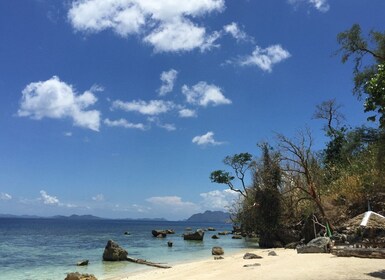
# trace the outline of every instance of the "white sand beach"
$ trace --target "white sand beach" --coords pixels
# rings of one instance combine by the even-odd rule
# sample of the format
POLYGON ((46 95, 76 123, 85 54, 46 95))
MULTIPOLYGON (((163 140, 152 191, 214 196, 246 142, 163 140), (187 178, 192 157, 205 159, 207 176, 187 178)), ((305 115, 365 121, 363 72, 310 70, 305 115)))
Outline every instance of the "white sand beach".
POLYGON ((355 279, 359 280, 368 279, 385 279, 385 259, 372 259, 349 257, 337 257, 330 254, 297 254, 296 250, 282 249, 274 249, 278 256, 269 256, 268 253, 273 250, 253 249, 245 250, 232 255, 224 255, 224 259, 220 260, 215 260, 211 256, 204 260, 181 264, 176 265, 169 269, 163 269, 155 268, 150 270, 114 278, 112 280, 127 280, 144 279, 148 280, 197 279, 201 280, 210 279, 232 280, 235 279, 243 280, 252 279, 315 279, 347 279, 351 280, 355 279), (244 260, 243 255, 247 252, 254 253, 264 258, 258 259, 244 260), (252 265, 259 264, 255 266, 244 267, 244 265, 252 265))

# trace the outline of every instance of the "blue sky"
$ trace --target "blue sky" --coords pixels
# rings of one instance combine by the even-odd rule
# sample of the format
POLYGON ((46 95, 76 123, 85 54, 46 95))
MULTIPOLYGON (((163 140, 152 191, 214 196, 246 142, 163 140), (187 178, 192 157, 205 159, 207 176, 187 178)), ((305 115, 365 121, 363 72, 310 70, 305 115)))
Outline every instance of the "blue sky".
POLYGON ((1 0, 0 5, 0 184, 0 213, 50 215, 88 214, 119 218, 164 217, 171 220, 187 218, 191 214, 208 210, 221 210, 236 196, 223 186, 211 183, 208 176, 212 170, 225 168, 222 163, 224 156, 242 152, 259 153, 256 144, 261 141, 274 141, 277 131, 290 137, 307 126, 312 129, 316 148, 322 148, 325 142, 322 130, 322 122, 311 119, 315 106, 328 99, 336 98, 349 124, 355 126, 367 123, 362 104, 352 94, 352 63, 342 64, 334 52, 339 48, 335 36, 358 22, 365 33, 372 29, 383 31, 385 4, 384 0, 271 0, 267 1, 241 0, 94 0, 72 1, 26 0, 1 0))

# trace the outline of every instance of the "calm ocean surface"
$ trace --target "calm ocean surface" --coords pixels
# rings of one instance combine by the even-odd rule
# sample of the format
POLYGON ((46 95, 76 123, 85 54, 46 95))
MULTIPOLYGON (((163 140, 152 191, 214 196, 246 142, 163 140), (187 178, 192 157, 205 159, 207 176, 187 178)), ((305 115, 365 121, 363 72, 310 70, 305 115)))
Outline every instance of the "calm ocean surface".
POLYGON ((157 269, 128 262, 102 262, 102 256, 107 240, 112 239, 128 251, 130 257, 145 259, 151 261, 173 265, 180 262, 210 257, 212 246, 220 246, 225 249, 225 254, 233 252, 245 247, 253 247, 257 245, 244 240, 232 240, 231 235, 221 236, 217 241, 210 237, 219 231, 230 230, 232 225, 179 222, 167 222, 112 220, 72 220, 50 219, 28 219, 0 218, 0 280, 64 280, 68 272, 92 273, 99 279, 108 279, 118 275, 127 274, 145 269, 157 269), (184 241, 182 235, 186 227, 190 227, 194 230, 200 228, 214 227, 217 231, 213 232, 206 231, 203 242, 184 241), (174 229, 176 233, 163 239, 154 238, 150 232, 154 229, 174 229), (87 259, 91 262, 85 267, 79 267, 75 264, 82 259, 87 259), (169 240, 173 241, 173 247, 169 248, 166 244, 169 240), (127 231, 131 235, 124 235, 127 231))

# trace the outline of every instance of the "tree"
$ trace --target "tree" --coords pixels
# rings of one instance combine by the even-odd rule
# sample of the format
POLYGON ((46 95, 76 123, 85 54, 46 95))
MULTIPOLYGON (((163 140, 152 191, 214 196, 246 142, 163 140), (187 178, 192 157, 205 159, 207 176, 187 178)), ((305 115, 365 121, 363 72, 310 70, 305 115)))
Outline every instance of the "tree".
MULTIPOLYGON (((349 30, 342 32, 337 35, 337 40, 341 47, 338 52, 342 54, 342 62, 346 63, 352 56, 354 61, 354 68, 353 72, 354 76, 354 86, 353 93, 358 95, 358 98, 361 98, 363 93, 367 94, 368 98, 364 104, 365 112, 375 111, 380 115, 380 126, 385 127, 385 120, 383 116, 385 111, 384 103, 384 90, 380 87, 376 86, 373 90, 371 81, 381 79, 383 70, 379 69, 379 65, 384 64, 385 62, 385 32, 370 31, 368 40, 362 37, 361 28, 358 24, 354 24, 349 30), (368 55, 373 60, 367 60, 368 55), (364 63, 368 61, 373 61, 370 63, 364 63), (379 76, 375 77, 377 73, 379 76)), ((376 116, 371 116, 367 119, 373 122, 376 118, 376 116)))
POLYGON ((263 143, 259 145, 262 151, 262 157, 257 165, 254 175, 253 186, 255 193, 256 217, 256 231, 259 235, 260 238, 259 243, 260 247, 275 247, 280 238, 278 233, 281 229, 281 221, 282 209, 280 188, 282 181, 281 176, 280 157, 279 153, 273 152, 272 148, 267 143, 263 143))
POLYGON ((302 199, 310 200, 314 203, 322 217, 327 221, 327 219, 324 206, 321 200, 321 190, 322 182, 320 172, 321 168, 315 155, 312 150, 313 140, 310 131, 306 130, 305 132, 299 132, 297 138, 293 140, 288 138, 281 134, 278 135, 278 145, 281 150, 281 156, 283 164, 283 171, 288 178, 288 184, 292 184, 295 185, 289 189, 294 190, 300 190, 304 196, 299 198, 299 200, 304 200, 302 199))
POLYGON ((236 154, 232 156, 226 156, 223 162, 227 165, 231 167, 235 173, 235 176, 231 175, 230 173, 223 170, 218 170, 214 171, 210 174, 210 178, 211 182, 222 184, 226 184, 230 189, 241 194, 243 197, 247 197, 248 191, 245 181, 246 172, 254 166, 254 162, 251 154, 247 153, 239 153, 241 154, 236 154), (236 188, 232 182, 235 178, 236 176, 241 183, 241 188, 236 188))

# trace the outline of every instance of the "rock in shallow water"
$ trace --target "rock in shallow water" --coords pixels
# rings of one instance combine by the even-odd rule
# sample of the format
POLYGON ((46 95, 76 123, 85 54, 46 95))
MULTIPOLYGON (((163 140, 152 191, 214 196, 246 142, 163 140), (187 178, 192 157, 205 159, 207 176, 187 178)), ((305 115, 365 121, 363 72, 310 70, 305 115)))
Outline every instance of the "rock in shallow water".
POLYGON ((79 272, 75 272, 73 273, 68 273, 66 278, 63 280, 97 280, 97 278, 92 274, 80 274, 79 272))
POLYGON ((120 261, 127 260, 128 252, 117 244, 117 243, 112 240, 110 240, 108 241, 103 254, 103 260, 106 261, 120 261))

